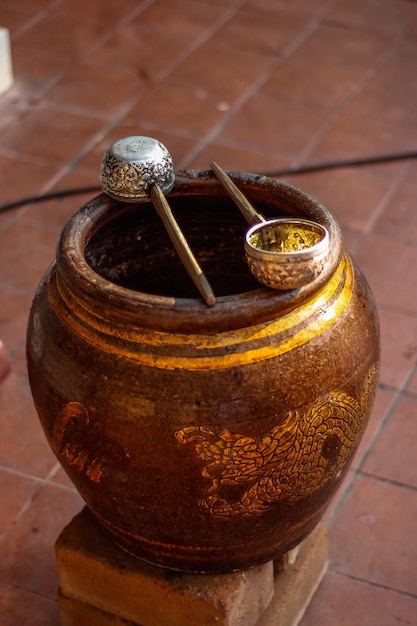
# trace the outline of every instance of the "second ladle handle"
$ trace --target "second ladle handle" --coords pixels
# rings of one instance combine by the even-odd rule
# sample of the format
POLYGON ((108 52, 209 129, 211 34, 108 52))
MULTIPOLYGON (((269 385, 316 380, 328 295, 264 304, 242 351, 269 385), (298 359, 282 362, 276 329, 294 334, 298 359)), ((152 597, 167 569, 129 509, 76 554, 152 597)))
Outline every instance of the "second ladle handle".
POLYGON ((200 266, 194 256, 180 228, 177 223, 163 192, 158 184, 152 184, 149 190, 149 194, 155 209, 163 222, 171 241, 174 246, 190 277, 208 306, 213 306, 216 301, 214 294, 211 287, 200 266))
POLYGON ((230 197, 232 198, 247 221, 251 225, 264 222, 266 221, 263 215, 257 212, 250 202, 234 183, 228 175, 215 161, 209 163, 213 172, 220 182, 230 197))

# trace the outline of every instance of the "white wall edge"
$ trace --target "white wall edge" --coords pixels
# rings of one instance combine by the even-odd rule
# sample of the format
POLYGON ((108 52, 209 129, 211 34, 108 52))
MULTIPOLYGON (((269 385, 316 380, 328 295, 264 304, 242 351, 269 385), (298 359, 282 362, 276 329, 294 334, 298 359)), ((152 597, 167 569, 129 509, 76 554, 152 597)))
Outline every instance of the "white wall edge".
POLYGON ((13 82, 13 74, 12 61, 10 37, 9 32, 7 28, 0 27, 0 94, 2 94, 12 86, 13 82))

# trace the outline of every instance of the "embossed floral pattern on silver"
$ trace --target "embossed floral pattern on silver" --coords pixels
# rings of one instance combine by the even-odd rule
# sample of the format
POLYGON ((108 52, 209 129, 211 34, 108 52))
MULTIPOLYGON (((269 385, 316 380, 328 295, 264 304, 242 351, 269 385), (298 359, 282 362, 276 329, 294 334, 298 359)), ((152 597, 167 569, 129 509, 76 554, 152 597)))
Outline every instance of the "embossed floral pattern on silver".
POLYGON ((133 136, 121 139, 113 144, 104 156, 101 166, 101 184, 104 192, 114 199, 126 202, 139 202, 149 200, 149 189, 152 184, 158 184, 166 195, 174 185, 175 176, 172 159, 166 147, 155 139, 141 136, 133 136))

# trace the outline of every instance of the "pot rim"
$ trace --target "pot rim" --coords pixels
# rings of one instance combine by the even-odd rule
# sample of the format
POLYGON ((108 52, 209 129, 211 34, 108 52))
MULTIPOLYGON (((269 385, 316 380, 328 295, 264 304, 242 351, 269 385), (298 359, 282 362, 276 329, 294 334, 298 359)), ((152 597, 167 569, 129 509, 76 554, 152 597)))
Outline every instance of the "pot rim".
MULTIPOLYGON (((325 268, 319 276, 306 286, 286 291, 279 291, 260 285, 258 289, 217 298, 215 306, 207 307, 201 298, 177 298, 136 291, 117 285, 96 272, 86 260, 85 250, 92 237, 104 226, 113 220, 133 210, 137 205, 119 202, 102 193, 80 208, 65 225, 58 242, 56 259, 57 271, 73 294, 92 310, 105 317, 107 312, 111 312, 113 319, 136 326, 179 332, 201 331, 209 333, 236 329, 275 318, 292 310, 316 294, 328 281, 339 265, 343 252, 343 243, 340 228, 325 206, 307 193, 288 183, 260 175, 236 172, 228 172, 232 179, 252 202, 262 202, 272 208, 284 202, 292 206, 293 216, 313 220, 326 228, 329 234, 329 244, 330 250, 325 268)), ((226 193, 211 171, 201 170, 176 171, 175 185, 167 198, 190 197, 226 197, 226 193)))

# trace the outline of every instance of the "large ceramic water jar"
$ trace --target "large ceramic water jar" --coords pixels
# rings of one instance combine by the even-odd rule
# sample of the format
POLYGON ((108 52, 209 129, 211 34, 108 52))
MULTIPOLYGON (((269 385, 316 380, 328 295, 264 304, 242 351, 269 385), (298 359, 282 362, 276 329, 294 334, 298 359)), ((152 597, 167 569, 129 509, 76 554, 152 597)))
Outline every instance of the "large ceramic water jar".
POLYGON ((344 249, 339 227, 322 204, 295 187, 262 176, 234 174, 232 178, 257 209, 267 217, 305 218, 325 227, 329 236, 329 251, 322 273, 300 289, 276 290, 260 285, 247 268, 243 242, 247 224, 212 173, 180 171, 168 200, 217 297, 215 306, 206 306, 182 266, 151 203, 123 204, 101 194, 81 208, 65 226, 58 245, 56 259, 40 284, 33 303, 28 332, 28 367, 35 405, 49 444, 91 511, 116 543, 138 557, 158 565, 191 572, 229 572, 274 559, 298 544, 315 527, 343 479, 364 432, 373 403, 378 374, 379 352, 378 322, 374 302, 364 277, 344 249))

